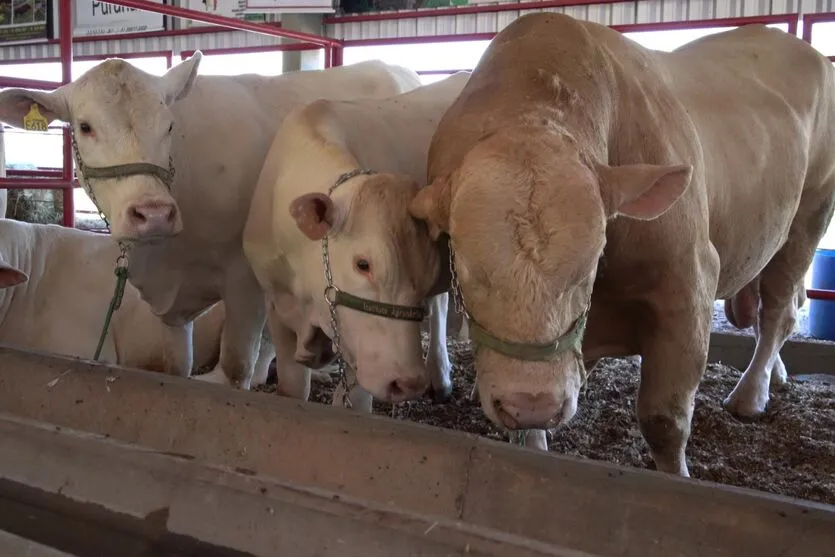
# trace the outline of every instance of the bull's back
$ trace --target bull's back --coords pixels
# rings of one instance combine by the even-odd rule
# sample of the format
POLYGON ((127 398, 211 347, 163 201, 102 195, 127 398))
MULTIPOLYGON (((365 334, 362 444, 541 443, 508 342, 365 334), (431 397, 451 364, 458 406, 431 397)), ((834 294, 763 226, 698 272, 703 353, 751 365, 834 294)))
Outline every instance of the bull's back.
POLYGON ((275 134, 285 118, 294 108, 319 98, 346 99, 369 97, 383 98, 420 85, 416 73, 411 84, 400 69, 377 62, 367 62, 341 68, 295 72, 273 77, 246 75, 234 77, 212 76, 198 77, 191 95, 174 106, 184 121, 185 132, 178 140, 177 161, 184 161, 189 167, 186 172, 187 180, 178 180, 174 193, 181 205, 187 233, 196 229, 196 235, 217 240, 222 237, 233 242, 241 234, 257 179, 275 134), (205 216, 222 216, 225 224, 220 227, 217 219, 205 216))
POLYGON ((407 174, 423 185, 426 178, 426 164, 430 142, 440 120, 466 84, 469 73, 460 73, 433 84, 423 86, 403 94, 381 99, 361 99, 343 102, 329 101, 325 110, 319 112, 314 120, 319 130, 343 141, 348 151, 362 164, 380 171, 407 174))
POLYGON ((683 103, 696 129, 704 155, 705 183, 710 209, 710 232, 723 264, 720 286, 735 291, 742 279, 758 272, 784 243, 805 185, 816 187, 835 170, 832 145, 835 138, 835 74, 830 63, 806 43, 783 32, 761 26, 750 26, 699 40, 663 57, 673 94, 683 103), (757 237, 756 247, 752 247, 752 237, 757 237))

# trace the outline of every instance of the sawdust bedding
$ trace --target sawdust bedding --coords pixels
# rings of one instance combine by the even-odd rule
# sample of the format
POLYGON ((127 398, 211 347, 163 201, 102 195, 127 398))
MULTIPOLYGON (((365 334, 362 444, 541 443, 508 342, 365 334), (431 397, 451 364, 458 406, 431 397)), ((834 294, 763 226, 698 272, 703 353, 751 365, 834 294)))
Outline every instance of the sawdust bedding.
MULTIPOLYGON (((741 375, 739 370, 723 365, 709 364, 698 392, 687 456, 691 475, 695 478, 835 505, 835 379, 791 378, 786 386, 778 391, 772 390, 772 398, 765 416, 753 422, 738 421, 720 406, 741 375)), ((635 403, 639 377, 639 359, 602 359, 591 376, 574 418, 549 438, 549 447, 552 452, 642 468, 653 467, 648 449, 639 431, 635 414, 635 403)), ((391 405, 374 401, 374 413, 444 428, 455 429, 504 441, 508 438, 484 417, 478 402, 468 400, 475 376, 469 342, 449 339, 449 353, 454 366, 452 399, 444 404, 435 404, 428 398, 391 405)), ((333 386, 314 383, 310 401, 330 404, 333 386)), ((719 319, 714 328, 719 331, 731 326, 719 319)), ((424 333, 424 349, 429 338, 424 333)), ((269 391, 273 387, 258 387, 269 391)))

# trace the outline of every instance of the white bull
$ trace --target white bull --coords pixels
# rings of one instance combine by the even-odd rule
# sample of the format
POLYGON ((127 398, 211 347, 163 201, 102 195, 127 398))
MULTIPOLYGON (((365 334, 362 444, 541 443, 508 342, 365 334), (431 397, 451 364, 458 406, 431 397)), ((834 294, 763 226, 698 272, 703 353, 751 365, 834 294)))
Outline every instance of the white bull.
MULTIPOLYGON (((61 226, 26 223, 9 219, 0 219, 0 344, 28 350, 37 350, 92 360, 99 340, 116 281, 114 266, 120 252, 118 247, 108 236, 61 226)), ((161 372, 168 368, 180 368, 193 360, 195 368, 212 365, 218 357, 221 331, 225 313, 223 303, 218 303, 194 321, 194 347, 182 327, 168 328, 150 310, 130 284, 126 284, 120 308, 113 316, 100 358, 101 362, 161 372)))
POLYGON ((426 182, 428 145, 440 119, 466 83, 470 73, 461 73, 434 84, 382 100, 317 101, 291 112, 276 135, 256 187, 244 235, 244 250, 260 283, 277 307, 303 308, 294 328, 271 318, 269 323, 278 356, 279 390, 291 396, 307 397, 310 374, 299 362, 311 359, 297 339, 310 338, 319 330, 334 338, 329 305, 323 294, 327 285, 338 289, 337 328, 343 357, 356 372, 361 389, 351 392, 352 406, 371 410, 368 394, 392 402, 421 396, 431 383, 436 400, 447 399, 452 389, 446 342, 448 269, 442 262, 440 251, 430 241, 426 225, 408 214, 408 202, 426 182), (430 296, 431 300, 431 343, 428 354, 429 382, 423 360, 420 340, 421 304, 430 296), (322 254, 326 253, 332 281, 326 285, 322 254))
MULTIPOLYGON (((15 126, 61 120, 70 123, 77 146, 76 159, 83 186, 108 219, 113 238, 130 246, 130 281, 169 327, 184 326, 212 304, 222 299, 227 306, 218 371, 234 385, 249 389, 255 355, 265 322, 264 296, 243 254, 241 237, 253 190, 269 145, 285 115, 294 107, 319 98, 385 97, 419 86, 415 72, 373 61, 330 70, 297 72, 273 77, 242 75, 233 77, 196 75, 201 57, 199 52, 158 78, 119 59, 106 60, 69 84, 50 92, 11 88, 0 92, 0 120, 15 126)), ((183 362, 178 374, 193 367, 183 362)))

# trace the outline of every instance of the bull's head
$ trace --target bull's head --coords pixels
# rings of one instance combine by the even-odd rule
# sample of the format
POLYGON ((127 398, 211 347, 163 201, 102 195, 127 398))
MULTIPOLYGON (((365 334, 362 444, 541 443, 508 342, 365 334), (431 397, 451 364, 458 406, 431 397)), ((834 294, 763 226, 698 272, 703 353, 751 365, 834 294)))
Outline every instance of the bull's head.
POLYGON ((72 129, 74 154, 82 185, 109 223, 114 239, 122 241, 140 241, 177 235, 183 227, 180 211, 170 192, 174 176, 172 140, 175 134, 184 134, 186 130, 178 129, 171 105, 188 95, 194 82, 202 55, 197 53, 160 77, 151 75, 120 59, 108 59, 88 71, 75 81, 50 92, 16 88, 0 91, 0 121, 16 127, 32 130, 45 130, 48 123, 57 120, 69 123, 72 129))

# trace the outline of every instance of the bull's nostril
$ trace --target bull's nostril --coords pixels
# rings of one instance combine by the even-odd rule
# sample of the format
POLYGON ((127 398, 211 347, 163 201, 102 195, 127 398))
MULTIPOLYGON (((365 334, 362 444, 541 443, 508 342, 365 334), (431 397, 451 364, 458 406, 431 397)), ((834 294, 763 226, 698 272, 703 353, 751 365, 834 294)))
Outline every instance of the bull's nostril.
POLYGON ((143 214, 135 208, 131 208, 130 211, 130 215, 132 219, 138 222, 143 223, 146 221, 146 218, 144 214, 143 214))

